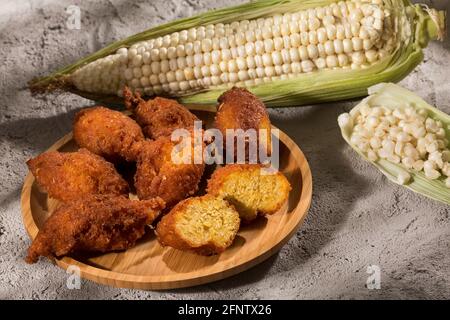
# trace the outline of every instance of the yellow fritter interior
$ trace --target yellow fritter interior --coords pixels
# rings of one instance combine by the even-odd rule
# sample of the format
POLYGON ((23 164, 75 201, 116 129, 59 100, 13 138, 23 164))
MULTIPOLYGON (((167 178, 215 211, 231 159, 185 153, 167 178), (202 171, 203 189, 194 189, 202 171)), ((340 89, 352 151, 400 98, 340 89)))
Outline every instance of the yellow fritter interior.
POLYGON ((276 174, 262 174, 260 167, 253 169, 233 173, 227 176, 221 188, 221 197, 233 204, 238 211, 242 219, 247 220, 253 220, 259 211, 264 214, 270 214, 275 212, 285 200, 290 188, 289 184, 284 177, 276 174))
POLYGON ((176 228, 180 235, 192 245, 196 247, 210 243, 220 247, 226 247, 230 245, 239 227, 240 221, 238 213, 222 199, 213 197, 199 198, 190 202, 181 217, 177 221, 176 228))

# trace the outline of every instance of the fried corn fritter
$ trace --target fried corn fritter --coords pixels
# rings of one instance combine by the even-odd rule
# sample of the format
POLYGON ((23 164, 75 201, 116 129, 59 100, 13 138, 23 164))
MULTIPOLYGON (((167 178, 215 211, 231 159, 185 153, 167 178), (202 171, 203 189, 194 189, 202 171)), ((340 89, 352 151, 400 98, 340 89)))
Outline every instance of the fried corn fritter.
POLYGON ((156 231, 159 242, 164 246, 169 246, 181 250, 188 250, 203 255, 208 255, 217 254, 222 252, 231 245, 238 231, 240 224, 239 215, 232 205, 220 198, 209 195, 206 196, 189 198, 179 203, 166 215, 161 220, 158 224, 156 231))
POLYGON ((35 263, 41 255, 52 259, 70 254, 81 252, 106 252, 126 249, 134 246, 136 241, 144 235, 146 225, 151 224, 159 214, 164 205, 162 199, 156 199, 141 201, 134 201, 122 196, 115 196, 97 195, 78 199, 68 203, 63 204, 49 217, 29 248, 26 262, 35 263))
POLYGON ((87 149, 94 153, 104 157, 109 160, 114 162, 119 160, 134 161, 136 155, 133 148, 135 143, 144 140, 144 136, 141 129, 137 123, 128 116, 120 112, 103 107, 93 107, 81 111, 76 114, 73 127, 73 131, 74 139, 79 146, 87 149))
POLYGON ((169 137, 161 137, 154 141, 146 141, 140 144, 139 153, 135 178, 135 186, 137 194, 140 199, 147 199, 155 197, 161 197, 166 203, 168 208, 196 192, 205 168, 205 164, 201 160, 201 164, 195 164, 193 160, 193 156, 188 157, 188 162, 184 163, 177 163, 172 158, 172 154, 181 156, 185 152, 191 151, 191 155, 193 155, 193 150, 192 146, 187 146, 177 153, 175 152, 175 144, 169 137))
POLYGON ((233 204, 243 221, 248 222, 253 220, 257 217, 258 213, 262 215, 272 214, 279 210, 288 198, 291 187, 289 182, 285 176, 280 172, 269 174, 261 170, 265 167, 258 164, 232 164, 220 168, 215 171, 208 182, 207 193, 223 198, 233 204))
POLYGON ((126 87, 124 91, 125 102, 127 109, 133 111, 136 117, 136 121, 141 125, 145 134, 152 139, 156 139, 163 136, 170 137, 173 131, 177 129, 187 129, 189 130, 194 127, 194 121, 198 121, 200 120, 185 107, 174 100, 159 97, 146 101, 140 97, 138 92, 135 97, 130 90, 126 87))
MULTIPOLYGON (((259 144, 264 148, 267 155, 271 155, 271 125, 268 113, 262 101, 253 94, 244 88, 233 87, 233 88, 223 93, 218 99, 219 104, 215 120, 215 127, 221 131, 224 139, 224 149, 226 146, 226 129, 241 129, 245 131, 253 128, 256 132, 259 152, 259 144), (265 136, 259 136, 260 129, 267 135, 265 136)), ((236 158, 236 137, 233 144, 236 158)), ((248 143, 246 143, 246 157, 248 160, 248 143)))
POLYGON ((64 153, 60 152, 46 152, 28 161, 27 164, 30 170, 35 177, 38 184, 47 192, 50 197, 63 201, 69 201, 78 198, 82 198, 91 194, 110 194, 119 195, 128 193, 129 187, 127 183, 117 172, 112 164, 85 149, 79 149, 81 151, 64 153))

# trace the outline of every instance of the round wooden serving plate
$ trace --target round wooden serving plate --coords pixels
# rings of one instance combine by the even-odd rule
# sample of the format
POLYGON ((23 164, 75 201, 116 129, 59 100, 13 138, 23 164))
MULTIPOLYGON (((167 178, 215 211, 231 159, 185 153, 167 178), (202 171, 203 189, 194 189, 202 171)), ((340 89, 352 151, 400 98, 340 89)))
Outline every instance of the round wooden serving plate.
MULTIPOLYGON (((125 251, 79 257, 66 257, 56 260, 57 265, 65 269, 72 265, 79 266, 82 277, 99 283, 117 287, 155 290, 186 287, 198 285, 226 278, 248 269, 265 260, 280 249, 298 229, 305 217, 310 206, 312 194, 312 178, 309 166, 304 155, 297 145, 284 133, 280 131, 280 171, 284 173, 290 182, 292 187, 287 203, 276 213, 265 218, 261 218, 240 230, 232 246, 220 255, 206 257, 161 246, 158 242, 153 232, 149 232, 132 248, 125 251)), ((21 197, 22 212, 25 228, 33 240, 46 219, 58 203, 39 189, 33 176, 30 172, 25 179, 21 197)), ((72 138, 72 134, 68 134, 47 150, 72 151, 78 150, 72 138)))

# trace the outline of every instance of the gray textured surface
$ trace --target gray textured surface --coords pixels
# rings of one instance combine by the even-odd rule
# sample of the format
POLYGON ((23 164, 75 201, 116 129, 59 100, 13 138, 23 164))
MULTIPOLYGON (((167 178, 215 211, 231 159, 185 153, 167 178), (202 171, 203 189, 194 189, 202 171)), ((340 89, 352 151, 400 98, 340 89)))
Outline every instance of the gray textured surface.
MULTIPOLYGON (((44 98, 31 98, 25 83, 34 76, 46 74, 58 67, 74 61, 112 41, 163 22, 198 12, 239 2, 235 0, 132 1, 116 0, 86 1, 66 0, 26 1, 2 0, 0 4, 0 229, 0 298, 34 298, 38 299, 75 298, 105 299, 122 298, 161 299, 222 298, 450 298, 450 232, 449 207, 427 199, 388 182, 381 174, 364 162, 346 146, 340 136, 336 122, 337 115, 350 108, 354 103, 341 103, 302 108, 292 108, 271 112, 273 122, 292 136, 309 159, 314 179, 313 203, 306 221, 300 230, 279 253, 255 268, 226 280, 195 288, 162 292, 151 292, 115 289, 83 280, 81 290, 67 290, 65 272, 44 260, 32 266, 25 264, 23 260, 29 240, 22 225, 19 199, 21 186, 27 171, 24 161, 48 148, 58 138, 70 131, 71 121, 75 111, 91 102, 72 95, 44 98), (80 4, 82 12, 81 30, 67 30, 65 8, 72 4, 80 4), (367 265, 378 264, 381 269, 381 291, 365 289, 367 265)), ((426 60, 402 84, 444 110, 450 113, 450 42, 432 43, 426 51, 426 60)), ((448 1, 435 1, 435 6, 450 8, 448 1)))

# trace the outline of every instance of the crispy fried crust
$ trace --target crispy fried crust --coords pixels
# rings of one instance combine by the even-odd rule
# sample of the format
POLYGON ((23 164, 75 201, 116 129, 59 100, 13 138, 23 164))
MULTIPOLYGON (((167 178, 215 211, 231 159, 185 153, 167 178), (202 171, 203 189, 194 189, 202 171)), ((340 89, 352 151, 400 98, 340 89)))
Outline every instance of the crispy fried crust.
POLYGON ((154 141, 146 141, 140 144, 137 166, 135 177, 135 186, 137 194, 140 199, 147 199, 159 196, 166 202, 167 207, 171 207, 181 200, 192 195, 198 190, 198 186, 205 168, 205 163, 198 164, 190 163, 185 164, 183 163, 179 164, 172 162, 172 150, 176 144, 166 137, 161 137, 154 141))
MULTIPOLYGON (((254 177, 261 174, 260 170, 266 167, 260 164, 230 164, 216 170, 208 181, 207 192, 212 195, 222 197, 233 204, 239 212, 242 220, 245 222, 249 222, 255 219, 258 215, 269 215, 278 211, 288 198, 291 187, 288 180, 280 171, 267 176, 277 180, 282 187, 281 190, 265 190, 254 181, 248 181, 250 172, 254 177), (240 201, 235 193, 242 192, 239 198, 244 200, 251 199, 256 199, 256 202, 265 197, 272 192, 277 196, 270 205, 270 209, 262 208, 257 205, 250 206, 240 201), (252 186, 244 191, 242 187, 231 192, 225 189, 225 183, 234 175, 239 176, 239 185, 252 186), (251 214, 245 211, 249 211, 251 214)), ((275 186, 275 180, 272 185, 275 186)))
POLYGON ((87 149, 94 153, 113 161, 124 159, 128 161, 134 161, 136 155, 133 148, 135 143, 144 140, 144 136, 140 127, 134 120, 120 112, 103 107, 93 107, 78 112, 75 117, 73 129, 74 139, 79 146, 87 149))
POLYGON ((27 165, 41 187, 47 192, 50 197, 63 201, 67 201, 93 194, 112 194, 116 195, 127 194, 129 190, 128 184, 117 172, 112 164, 85 149, 81 149, 80 151, 67 153, 55 152, 47 152, 27 161, 27 165))
POLYGON ((156 232, 159 242, 164 246, 169 246, 178 249, 178 250, 189 251, 202 255, 209 255, 218 254, 222 252, 231 245, 238 231, 240 223, 239 215, 235 210, 233 206, 227 202, 210 195, 206 195, 201 197, 188 198, 178 203, 169 213, 165 215, 157 225, 156 232), (219 245, 214 239, 204 242, 200 245, 194 245, 194 239, 183 237, 177 224, 186 214, 188 206, 195 206, 202 202, 207 205, 211 205, 212 207, 211 201, 216 201, 221 200, 223 206, 227 208, 230 211, 223 214, 231 214, 235 216, 229 218, 231 218, 233 225, 229 235, 229 239, 224 245, 219 245))
POLYGON ((84 198, 63 204, 49 217, 29 248, 26 262, 35 263, 41 255, 51 259, 79 252, 104 252, 127 249, 134 246, 135 242, 144 235, 146 225, 152 223, 164 205, 161 199, 155 199, 143 201, 134 201, 121 196, 112 196, 98 195, 84 198))
MULTIPOLYGON (((258 134, 260 129, 267 130, 267 140, 265 143, 261 143, 266 149, 267 154, 270 154, 271 150, 271 137, 270 133, 271 125, 268 113, 262 101, 246 89, 234 87, 233 88, 223 93, 218 99, 219 105, 215 120, 215 127, 221 131, 224 138, 224 142, 226 143, 226 129, 241 129, 245 131, 252 129, 256 130, 256 134, 258 134)), ((248 156, 248 147, 246 147, 247 151, 246 155, 248 156)), ((236 146, 236 138, 234 144, 236 146)))
POLYGON ((152 139, 156 139, 163 136, 170 137, 173 131, 177 129, 191 129, 194 125, 194 121, 200 120, 186 108, 175 100, 159 97, 146 101, 142 99, 138 93, 134 96, 128 88, 124 88, 124 94, 126 107, 130 110, 134 112, 137 121, 142 127, 145 134, 152 139))

